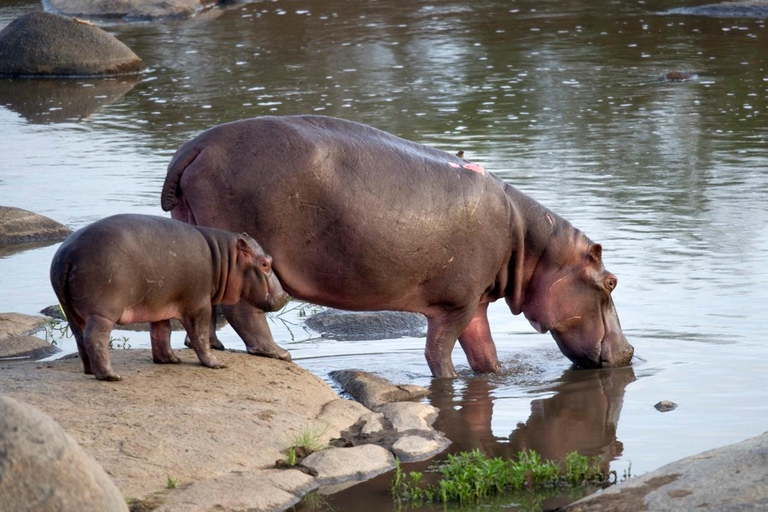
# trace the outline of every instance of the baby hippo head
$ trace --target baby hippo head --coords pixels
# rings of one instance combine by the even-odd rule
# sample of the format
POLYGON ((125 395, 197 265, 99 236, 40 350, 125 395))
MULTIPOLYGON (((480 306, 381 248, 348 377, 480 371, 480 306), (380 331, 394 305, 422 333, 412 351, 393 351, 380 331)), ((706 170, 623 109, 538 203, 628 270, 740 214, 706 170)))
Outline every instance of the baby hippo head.
POLYGON ((289 300, 272 268, 272 258, 264 252, 260 245, 247 234, 243 233, 237 240, 236 272, 230 274, 227 286, 228 290, 241 290, 233 302, 243 300, 264 311, 273 311, 281 309, 289 300))

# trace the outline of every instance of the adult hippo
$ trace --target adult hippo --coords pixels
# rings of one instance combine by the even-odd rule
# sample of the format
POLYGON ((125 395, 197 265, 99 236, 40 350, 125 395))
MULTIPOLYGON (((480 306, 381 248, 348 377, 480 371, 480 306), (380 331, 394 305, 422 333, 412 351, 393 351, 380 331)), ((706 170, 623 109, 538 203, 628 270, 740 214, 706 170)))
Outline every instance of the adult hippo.
MULTIPOLYGON (((397 310, 421 312, 429 319, 425 356, 434 377, 456 376, 450 355, 457 338, 475 372, 494 372, 500 367, 487 318, 487 305, 503 296, 515 316, 522 312, 539 333, 551 332, 562 352, 580 367, 589 368, 628 365, 634 349, 625 339, 611 297, 617 278, 602 267, 601 248, 563 219, 481 167, 450 154, 405 140, 366 125, 322 116, 258 117, 216 126, 183 145, 170 162, 162 193, 162 208, 184 222, 252 234, 274 258, 274 269, 287 293, 310 302, 350 310, 397 310)), ((253 353, 282 358, 291 357, 274 343, 262 312, 243 304, 225 309, 225 315, 253 353)))

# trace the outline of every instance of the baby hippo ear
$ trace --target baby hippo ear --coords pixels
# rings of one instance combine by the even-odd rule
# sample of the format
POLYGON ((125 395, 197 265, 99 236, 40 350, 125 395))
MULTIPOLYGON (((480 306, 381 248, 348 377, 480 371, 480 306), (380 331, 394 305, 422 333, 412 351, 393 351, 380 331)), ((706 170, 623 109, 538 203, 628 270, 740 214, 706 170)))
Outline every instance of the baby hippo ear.
POLYGON ((245 233, 238 237, 237 242, 237 249, 246 253, 254 256, 255 252, 248 241, 251 238, 245 233))
POLYGON ((595 263, 600 263, 602 254, 602 246, 596 243, 591 246, 589 250, 589 256, 591 260, 595 263))

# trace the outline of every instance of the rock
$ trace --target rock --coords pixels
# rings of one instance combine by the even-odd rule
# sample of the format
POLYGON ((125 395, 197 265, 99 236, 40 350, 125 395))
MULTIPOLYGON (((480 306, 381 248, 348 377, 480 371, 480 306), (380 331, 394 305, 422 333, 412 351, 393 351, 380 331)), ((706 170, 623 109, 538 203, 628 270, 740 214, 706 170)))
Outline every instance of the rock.
POLYGON ((327 443, 331 438, 336 436, 342 431, 348 429, 359 421, 361 417, 372 412, 362 405, 354 401, 342 399, 337 399, 329 402, 324 405, 317 417, 317 422, 328 427, 321 437, 322 441, 327 443))
POLYGON ((392 446, 393 453, 403 462, 413 462, 428 459, 443 451, 450 443, 446 438, 438 435, 406 435, 397 440, 392 446))
POLYGON ((768 503, 768 432, 742 442, 702 453, 673 462, 642 476, 633 478, 576 502, 565 508, 569 512, 626 512, 644 510, 652 512, 669 511, 686 511, 697 512, 737 510, 767 510, 768 503))
POLYGON ((0 206, 0 247, 33 242, 45 242, 54 243, 65 239, 72 231, 67 227, 49 218, 29 211, 14 207, 0 206))
MULTIPOLYGON (((202 366, 192 350, 180 349, 175 351, 183 363, 176 365, 153 364, 150 350, 117 350, 110 353, 112 364, 126 379, 118 385, 97 381, 83 374, 79 359, 55 360, 42 365, 32 362, 0 362, 0 393, 29 403, 50 415, 104 467, 127 498, 140 500, 154 497, 157 490, 164 490, 168 475, 180 482, 174 494, 192 483, 219 478, 235 470, 247 473, 262 470, 285 458, 284 452, 307 425, 320 425, 318 418, 326 403, 340 399, 323 380, 290 362, 227 351, 216 354, 228 367, 216 371, 202 366)), ((339 435, 328 428, 327 435, 339 435)))
POLYGON ((365 436, 381 432, 386 428, 384 422, 384 414, 380 413, 370 413, 359 418, 362 424, 361 429, 361 434, 365 436))
POLYGON ((332 485, 350 480, 361 481, 366 480, 383 473, 392 470, 395 466, 393 455, 387 449, 371 444, 347 448, 331 448, 310 454, 301 465, 317 472, 317 480, 320 485, 332 485))
POLYGON ((696 15, 718 17, 768 17, 768 0, 742 0, 744 1, 726 2, 688 7, 673 8, 666 12, 669 14, 696 15))
POLYGON ((671 411, 677 408, 677 404, 673 402, 664 400, 666 401, 661 401, 654 405, 654 406, 658 411, 662 412, 666 412, 671 411))
POLYGON ((117 77, 61 80, 56 78, 17 78, 0 80, 0 104, 19 114, 30 123, 41 124, 81 121, 106 106, 116 101, 132 89, 140 79, 135 74, 117 77))
POLYGON ((400 402, 396 403, 386 404, 377 408, 377 412, 383 413, 386 419, 392 424, 393 428, 396 432, 405 432, 413 430, 426 431, 433 431, 431 426, 437 417, 437 409, 431 405, 411 402, 400 402))
POLYGON ((1 509, 18 512, 32 511, 39 512, 70 510, 87 511, 127 511, 128 507, 120 492, 104 470, 51 418, 31 406, 7 397, 0 397, 0 483, 1 509))
POLYGON ((368 408, 373 409, 386 403, 397 402, 421 398, 429 395, 429 389, 414 385, 396 385, 384 378, 365 372, 354 370, 331 371, 330 376, 348 393, 368 408))
POLYGON ((316 489, 318 485, 314 478, 298 470, 264 470, 253 472, 234 472, 212 479, 194 482, 182 490, 170 492, 156 512, 169 512, 181 510, 188 512, 201 512, 215 510, 248 510, 261 511, 284 510, 298 503, 303 495, 316 489))
POLYGON ((688 81, 698 76, 694 73, 680 71, 670 71, 664 76, 665 80, 675 82, 688 81))
POLYGON ((121 18, 127 21, 153 20, 169 18, 189 18, 206 8, 223 2, 216 0, 116 0, 108 2, 97 0, 44 0, 45 9, 64 15, 100 19, 110 19, 121 18))
POLYGON ((39 359, 57 353, 60 349, 45 341, 30 334, 41 329, 48 322, 45 318, 38 316, 25 315, 17 313, 0 313, 0 359, 13 358, 24 358, 39 359))
POLYGON ((0 32, 0 76, 71 76, 110 75, 141 72, 146 67, 142 60, 124 44, 111 35, 94 25, 71 18, 49 13, 36 11, 19 17, 0 32))
POLYGON ((424 316, 417 313, 385 311, 357 312, 328 309, 306 319, 306 325, 319 333, 324 337, 333 338, 341 340, 375 340, 410 336, 415 337, 425 336, 427 322, 424 316))

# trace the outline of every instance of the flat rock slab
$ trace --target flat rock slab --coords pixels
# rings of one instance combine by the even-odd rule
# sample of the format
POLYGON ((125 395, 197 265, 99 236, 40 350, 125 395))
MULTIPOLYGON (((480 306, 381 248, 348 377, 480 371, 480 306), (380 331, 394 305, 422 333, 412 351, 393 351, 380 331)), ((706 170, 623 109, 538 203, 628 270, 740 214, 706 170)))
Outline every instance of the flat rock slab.
POLYGON ((305 322, 308 327, 318 332, 324 337, 350 341, 361 340, 371 340, 395 338, 408 336, 415 337, 425 336, 427 323, 426 317, 418 313, 387 311, 362 312, 328 309, 307 318, 305 322))
POLYGON ((257 511, 284 510, 298 503, 303 495, 316 489, 319 485, 314 478, 298 470, 265 470, 253 472, 237 472, 211 479, 191 483, 183 488, 169 492, 156 512, 175 512, 181 510, 187 512, 228 511, 252 510, 257 511))
POLYGON ((579 512, 690 511, 703 512, 768 510, 768 432, 742 442, 702 453, 673 462, 640 477, 635 477, 570 505, 564 509, 570 512, 579 512))
MULTIPOLYGON (((29 211, 14 207, 0 206, 0 247, 26 243, 43 242, 55 243, 64 239, 72 232, 69 228, 47 217, 29 211)), ((0 59, 2 59, 2 49, 0 49, 0 59)), ((0 68, 4 64, 0 63, 0 68)))
POLYGON ((373 409, 386 403, 397 402, 418 399, 429 395, 429 390, 424 387, 413 385, 397 385, 386 379, 366 372, 355 370, 339 370, 330 372, 331 378, 335 380, 344 390, 366 407, 373 409))
POLYGON ((425 431, 432 431, 432 425, 437 417, 438 411, 435 407, 427 404, 408 402, 399 402, 380 406, 376 411, 383 414, 396 432, 407 432, 412 430, 425 431))
MULTIPOLYGON (((124 379, 116 383, 99 381, 82 373, 82 366, 78 358, 42 363, 26 362, 0 363, 0 393, 29 403, 53 417, 111 475, 126 498, 146 499, 165 489, 168 476, 178 480, 177 489, 167 495, 169 499, 189 486, 190 492, 203 488, 202 481, 215 480, 210 485, 230 485, 234 472, 252 473, 273 467, 276 460, 286 458, 283 453, 310 424, 321 428, 327 437, 335 437, 357 420, 356 413, 369 411, 353 401, 341 400, 325 382, 290 362, 226 351, 216 355, 229 367, 215 370, 201 366, 192 350, 176 350, 183 363, 178 365, 154 365, 149 350, 114 350, 110 352, 112 364, 124 379), (345 414, 345 402, 351 411, 345 414)), ((254 495, 262 491, 261 487, 252 487, 254 495)))
POLYGON ((332 485, 348 481, 362 481, 391 470, 395 467, 394 457, 390 451, 382 447, 371 444, 367 444, 348 448, 331 448, 311 454, 303 460, 302 466, 317 472, 317 480, 320 485, 332 485))
POLYGON ((222 3, 217 0, 212 1, 198 0, 114 0, 110 1, 96 0, 43 0, 46 9, 62 15, 101 19, 122 19, 129 21, 155 20, 169 18, 190 18, 205 8, 222 3))
POLYGON ((40 316, 27 315, 16 313, 0 313, 0 359, 17 358, 24 358, 39 359, 57 353, 60 349, 39 338, 28 335, 33 332, 39 330, 47 323, 48 319, 40 316))
POLYGON ((110 75, 141 72, 146 67, 143 61, 124 44, 108 33, 96 26, 89 23, 50 13, 37 11, 21 16, 12 22, 0 32, 0 76, 77 76, 110 75))
POLYGON ((98 463, 81 448, 53 419, 31 406, 8 397, 0 397, 0 489, 0 509, 17 512, 48 512, 71 510, 101 512, 127 512, 128 508, 119 490, 98 463))
POLYGON ((403 462, 412 462, 424 460, 432 457, 443 451, 451 442, 444 437, 439 435, 406 435, 397 440, 392 446, 393 453, 403 462))
POLYGON ((768 18, 768 1, 764 0, 743 0, 745 1, 725 2, 686 7, 674 8, 666 12, 670 14, 697 15, 701 16, 722 17, 764 17, 768 18))

